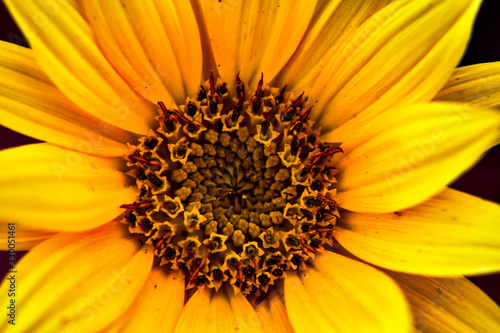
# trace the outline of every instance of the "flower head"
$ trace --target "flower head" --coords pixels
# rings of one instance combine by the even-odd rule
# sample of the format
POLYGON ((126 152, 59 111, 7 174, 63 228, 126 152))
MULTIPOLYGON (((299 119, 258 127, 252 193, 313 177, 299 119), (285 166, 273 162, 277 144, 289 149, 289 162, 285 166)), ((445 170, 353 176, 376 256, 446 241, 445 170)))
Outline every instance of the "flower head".
MULTIPOLYGON (((17 227, 19 248, 32 250, 19 264, 19 310, 31 315, 15 323, 23 330, 62 331, 138 330, 167 331, 235 330, 252 331, 368 331, 395 332, 432 329, 495 331, 498 327, 500 309, 462 276, 500 271, 500 206, 445 187, 474 164, 483 153, 499 141, 500 115, 489 107, 499 106, 499 95, 480 83, 482 75, 499 72, 499 64, 485 64, 454 70, 467 43, 479 0, 336 1, 248 1, 234 0, 164 1, 4 1, 28 38, 32 49, 0 43, 0 108, 4 125, 48 142, 0 152, 4 173, 0 180, 5 193, 0 219, 17 227)), ((0 289, 0 302, 8 306, 10 282, 7 278, 0 289)))

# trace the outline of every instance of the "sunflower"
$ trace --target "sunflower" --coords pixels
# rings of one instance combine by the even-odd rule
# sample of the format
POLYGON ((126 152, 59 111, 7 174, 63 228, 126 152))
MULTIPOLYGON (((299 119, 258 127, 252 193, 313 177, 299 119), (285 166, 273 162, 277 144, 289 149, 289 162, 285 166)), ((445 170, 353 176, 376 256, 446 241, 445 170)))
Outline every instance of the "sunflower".
POLYGON ((497 204, 445 187, 473 165, 490 148, 498 143, 500 123, 498 84, 499 63, 482 64, 455 69, 465 49, 480 0, 281 1, 277 0, 121 1, 4 0, 29 41, 32 49, 0 43, 0 108, 2 125, 46 142, 1 151, 2 208, 0 212, 4 250, 12 239, 17 250, 31 250, 6 276, 0 289, 0 301, 8 316, 0 325, 3 331, 80 332, 111 331, 196 332, 200 331, 341 332, 469 331, 495 332, 500 329, 500 308, 463 276, 500 272, 500 208, 497 204))

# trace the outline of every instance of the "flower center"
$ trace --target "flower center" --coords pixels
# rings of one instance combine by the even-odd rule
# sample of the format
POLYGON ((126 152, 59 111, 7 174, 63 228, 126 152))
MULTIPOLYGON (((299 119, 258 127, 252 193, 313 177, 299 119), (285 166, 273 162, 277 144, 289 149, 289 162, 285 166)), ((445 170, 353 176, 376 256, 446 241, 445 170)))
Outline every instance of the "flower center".
POLYGON ((139 140, 140 144, 133 146, 131 154, 125 157, 131 170, 127 173, 135 178, 139 194, 135 203, 120 206, 128 210, 124 219, 132 233, 143 234, 154 247, 156 256, 160 257, 159 264, 171 269, 181 270, 186 276, 186 289, 205 285, 218 290, 223 283, 230 283, 235 291, 248 295, 261 295, 289 270, 304 269, 305 263, 321 253, 325 244, 332 245, 332 235, 338 210, 333 199, 336 169, 327 165, 330 157, 342 150, 336 145, 323 143, 319 138, 320 130, 313 128, 314 122, 308 119, 311 111, 304 94, 295 97, 284 89, 264 86, 262 76, 255 92, 247 97, 244 83, 236 76, 234 97, 228 92, 226 83, 215 82, 213 76, 202 86, 196 99, 187 98, 187 103, 175 109, 169 109, 159 101, 158 128, 139 140))

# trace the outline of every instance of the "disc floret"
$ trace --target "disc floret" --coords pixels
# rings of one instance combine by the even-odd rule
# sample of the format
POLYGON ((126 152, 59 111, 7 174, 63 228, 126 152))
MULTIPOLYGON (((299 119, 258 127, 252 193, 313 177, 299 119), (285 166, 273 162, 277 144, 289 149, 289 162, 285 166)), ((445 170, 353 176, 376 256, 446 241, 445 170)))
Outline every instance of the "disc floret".
POLYGON ((162 266, 184 272, 187 288, 207 286, 218 290, 223 283, 230 283, 235 291, 248 295, 261 295, 288 271, 305 268, 304 263, 313 259, 322 252, 325 244, 332 244, 332 237, 338 212, 335 200, 336 169, 329 165, 330 158, 342 150, 336 145, 324 143, 319 138, 320 131, 309 118, 312 109, 303 93, 296 97, 282 89, 266 86, 262 76, 253 94, 247 97, 245 84, 236 76, 234 96, 228 91, 226 83, 214 80, 213 76, 200 88, 198 96, 186 99, 186 105, 169 109, 163 102, 158 102, 158 127, 139 140, 139 144, 130 146, 132 151, 125 158, 130 169, 128 175, 134 178, 139 194, 135 203, 122 205, 127 211, 124 218, 131 232, 144 235, 146 242, 152 244, 162 266))

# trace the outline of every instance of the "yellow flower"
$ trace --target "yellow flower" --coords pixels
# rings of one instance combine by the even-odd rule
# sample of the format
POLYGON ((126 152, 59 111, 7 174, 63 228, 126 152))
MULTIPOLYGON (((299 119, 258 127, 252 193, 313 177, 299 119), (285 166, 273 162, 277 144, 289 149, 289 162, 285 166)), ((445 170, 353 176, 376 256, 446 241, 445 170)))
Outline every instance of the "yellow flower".
POLYGON ((4 0, 33 49, 26 49, 7 43, 0 43, 0 119, 5 126, 47 142, 10 149, 0 152, 3 250, 14 240, 17 250, 31 250, 7 275, 0 289, 0 303, 9 316, 0 323, 2 331, 80 332, 111 331, 263 331, 386 332, 427 331, 500 331, 500 308, 463 276, 500 272, 500 206, 445 187, 469 168, 499 139, 500 113, 488 108, 500 105, 497 62, 455 69, 466 46, 480 0, 281 1, 277 0, 121 1, 4 0))

